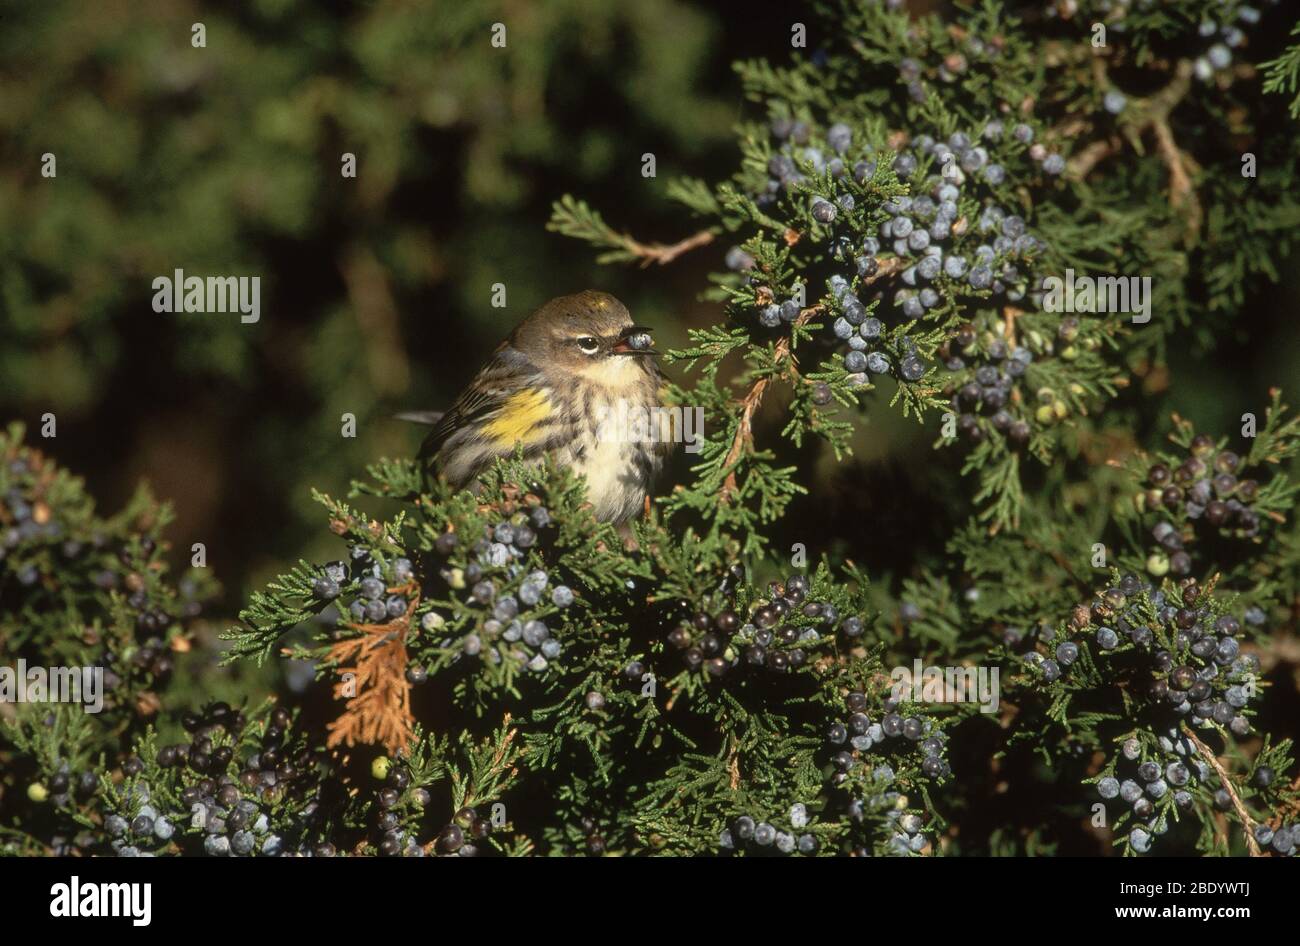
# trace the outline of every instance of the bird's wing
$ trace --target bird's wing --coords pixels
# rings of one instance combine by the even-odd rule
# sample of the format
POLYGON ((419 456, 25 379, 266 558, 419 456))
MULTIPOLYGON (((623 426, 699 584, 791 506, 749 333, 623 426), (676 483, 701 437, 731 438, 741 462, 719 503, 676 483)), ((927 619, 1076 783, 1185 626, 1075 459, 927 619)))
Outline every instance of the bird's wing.
POLYGON ((455 431, 467 425, 475 425, 506 409, 518 395, 526 391, 534 384, 537 377, 535 369, 513 349, 503 345, 470 385, 444 414, 424 440, 419 455, 422 459, 431 460, 455 431))

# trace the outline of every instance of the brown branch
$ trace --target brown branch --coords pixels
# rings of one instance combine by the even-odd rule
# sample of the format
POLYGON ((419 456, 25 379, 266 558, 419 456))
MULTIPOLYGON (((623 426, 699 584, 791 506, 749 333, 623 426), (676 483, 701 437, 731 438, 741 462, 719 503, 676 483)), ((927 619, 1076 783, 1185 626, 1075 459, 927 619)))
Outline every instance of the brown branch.
POLYGON ((1004 336, 1009 345, 1014 348, 1016 344, 1015 326, 1016 320, 1019 316, 1024 314, 1024 310, 1009 305, 1004 307, 1004 336))
MULTIPOLYGON (((1203 215, 1191 178, 1197 169, 1195 162, 1177 146, 1169 122, 1170 114, 1192 88, 1193 64, 1187 60, 1181 60, 1174 66, 1174 76, 1166 86, 1147 98, 1132 100, 1129 113, 1137 119, 1121 128, 1136 148, 1140 148, 1139 140, 1146 131, 1154 132, 1158 151, 1170 174, 1171 205, 1177 208, 1186 207, 1189 227, 1193 234, 1199 230, 1203 215)), ((1090 143, 1081 149, 1069 163, 1069 174, 1076 179, 1083 179, 1100 161, 1122 150, 1122 144, 1116 136, 1090 143)), ((1098 60, 1094 63, 1095 81, 1104 86, 1109 84, 1104 65, 1098 60)))
POLYGON ((1171 202, 1176 207, 1181 206, 1192 188, 1192 184, 1184 166, 1180 153, 1167 121, 1162 118, 1155 120, 1152 124, 1161 154, 1170 170, 1171 180, 1171 202))
POLYGON ((644 244, 624 233, 624 239, 628 250, 640 258, 642 269, 652 264, 665 265, 671 262, 681 255, 692 250, 712 243, 716 235, 712 230, 703 230, 687 238, 672 244, 655 243, 651 244, 644 244))
POLYGON ((1069 174, 1076 179, 1081 179, 1087 176, 1096 165, 1106 158, 1119 151, 1122 146, 1121 141, 1114 136, 1106 139, 1095 141, 1089 144, 1073 156, 1069 163, 1069 174))
MULTIPOLYGON (((723 463, 723 469, 731 468, 726 475, 719 498, 721 502, 727 502, 737 486, 734 466, 747 448, 752 447, 752 426, 754 414, 761 404, 766 391, 775 378, 774 374, 768 374, 755 381, 741 403, 741 415, 733 440, 723 463)), ((792 325, 792 334, 783 337, 776 343, 772 365, 775 369, 786 361, 796 362, 791 350, 791 342, 794 327, 801 326, 823 312, 824 306, 816 305, 801 311, 792 325)), ((902 258, 894 257, 880 262, 876 272, 862 282, 861 289, 902 270, 905 262, 902 258)))
POLYGON ((1218 775, 1225 790, 1228 794, 1235 810, 1242 823, 1250 856, 1255 857, 1262 856, 1253 831, 1255 823, 1247 811, 1225 769, 1210 748, 1198 738, 1191 728, 1184 723, 1183 728, 1185 734, 1203 757, 1218 775))
POLYGON ((1161 117, 1154 120, 1152 124, 1161 156, 1170 172, 1170 197, 1172 206, 1177 209, 1186 206, 1189 228, 1194 232, 1199 229, 1202 216, 1201 207, 1188 171, 1188 165, 1195 166, 1191 159, 1178 147, 1166 118, 1161 117))

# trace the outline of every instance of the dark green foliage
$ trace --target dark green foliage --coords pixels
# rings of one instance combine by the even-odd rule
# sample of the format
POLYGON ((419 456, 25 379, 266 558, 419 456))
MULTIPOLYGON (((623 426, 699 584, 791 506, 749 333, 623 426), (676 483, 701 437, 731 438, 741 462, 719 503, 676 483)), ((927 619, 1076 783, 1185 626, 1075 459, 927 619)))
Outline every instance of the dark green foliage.
POLYGON ((119 765, 131 745, 164 710, 174 712, 183 706, 173 694, 191 689, 207 658, 190 652, 204 630, 199 614, 216 588, 204 568, 191 569, 177 581, 168 576, 161 534, 171 514, 142 488, 122 511, 108 519, 98 515, 81 482, 24 442, 24 429, 16 424, 0 437, 0 652, 6 674, 0 706, 0 832, 0 842, 8 852, 70 851, 75 833, 94 809, 103 777, 119 765), (42 691, 27 690, 27 701, 17 698, 18 669, 24 667, 45 683, 42 691), (77 703, 53 702, 58 680, 64 681, 63 698, 76 697, 77 703), (103 673, 97 680, 83 676, 83 667, 103 673))
MULTIPOLYGON (((1224 429, 1198 433, 1166 400, 1249 332, 1248 300, 1288 265, 1295 194, 1294 49, 1261 70, 1245 60, 1263 30, 1234 4, 1124 5, 963 3, 950 22, 853 0, 808 17, 813 54, 737 66, 750 109, 738 130, 738 166, 726 181, 678 180, 667 193, 696 217, 700 236, 677 245, 645 245, 617 229, 621 213, 568 195, 556 202, 550 228, 593 245, 602 263, 660 263, 723 240, 723 265, 703 293, 721 312, 670 353, 670 404, 704 410, 706 437, 627 537, 592 518, 580 479, 550 465, 499 462, 472 494, 424 483, 414 460, 381 460, 343 499, 317 493, 330 543, 256 592, 225 636, 227 667, 298 660, 315 676, 305 711, 207 707, 178 766, 176 745, 135 724, 105 745, 102 790, 77 812, 88 850, 108 850, 107 815, 134 820, 155 797, 179 818, 187 786, 225 819, 239 807, 223 776, 268 820, 250 841, 261 853, 753 855, 1287 853, 1298 806, 1292 657, 1300 564, 1295 475, 1300 426, 1267 380, 1218 411, 1224 429), (1077 275, 1151 278, 1151 294, 1131 311, 1061 311, 1051 281, 1077 275), (852 453, 896 417, 919 426, 933 451, 902 455, 892 482, 853 462, 852 453), (819 459, 847 470, 840 482, 815 474, 819 459), (1107 43, 1094 46, 1092 23, 1104 14, 1107 43), (1259 173, 1241 175, 1247 150, 1259 173)), ((243 853, 251 839, 192 823, 157 850, 243 853)), ((19 726, 10 753, 45 770, 77 735, 56 725, 43 744, 19 726)), ((15 850, 54 845, 25 802, 0 801, 15 850)))

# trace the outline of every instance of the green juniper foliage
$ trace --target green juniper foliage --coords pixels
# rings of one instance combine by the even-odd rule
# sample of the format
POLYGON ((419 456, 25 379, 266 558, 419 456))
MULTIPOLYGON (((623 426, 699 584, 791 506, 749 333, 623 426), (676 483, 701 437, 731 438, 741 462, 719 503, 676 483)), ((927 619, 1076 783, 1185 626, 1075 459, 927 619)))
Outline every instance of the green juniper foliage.
MULTIPOLYGON (((1265 66, 1251 60, 1251 42, 1273 10, 1235 2, 960 3, 952 19, 911 16, 891 3, 845 0, 806 17, 812 53, 737 65, 749 104, 730 179, 675 181, 667 192, 729 248, 703 297, 720 304, 718 320, 671 353, 670 404, 704 408, 706 439, 634 528, 634 543, 591 516, 582 480, 551 464, 499 461, 473 493, 425 482, 414 459, 381 460, 343 497, 315 495, 338 552, 327 562, 302 561, 255 594, 225 638, 227 667, 300 660, 330 692, 330 718, 313 721, 277 705, 211 703, 155 728, 128 714, 120 726, 63 717, 8 725, 0 827, 9 849, 132 853, 305 854, 953 855, 1153 852, 1294 855, 1300 842, 1300 791, 1286 716, 1272 711, 1280 640, 1293 638, 1300 591, 1295 468, 1300 426, 1278 392, 1243 392, 1239 426, 1208 434, 1166 411, 1159 394, 1196 378, 1169 377, 1171 351, 1209 352, 1242 337, 1251 287, 1283 269, 1296 213, 1295 46, 1265 66), (889 569, 871 575, 848 549, 863 521, 787 549, 775 541, 809 496, 811 447, 846 461, 863 424, 893 411, 932 434, 937 527, 889 569), (66 762, 99 775, 83 796, 30 791, 66 762)), ((617 213, 568 195, 555 203, 551 229, 591 244, 604 264, 645 260, 645 246, 616 228, 617 213)), ((3 560, 7 608, 32 610, 73 564, 21 583, 42 552, 21 544, 3 560)), ((109 591, 61 608, 122 607, 109 591)), ((883 508, 877 521, 912 523, 916 510, 883 508)))
POLYGON ((106 518, 98 515, 82 483, 24 442, 26 431, 16 423, 0 436, 0 655, 0 813, 0 850, 10 853, 63 852, 95 846, 99 788, 133 742, 146 734, 160 713, 185 708, 174 695, 191 687, 207 659, 186 660, 201 626, 202 605, 216 590, 206 568, 193 568, 177 581, 168 577, 162 533, 172 514, 142 487, 121 512, 106 518), (97 678, 84 676, 83 668, 98 670, 97 678))

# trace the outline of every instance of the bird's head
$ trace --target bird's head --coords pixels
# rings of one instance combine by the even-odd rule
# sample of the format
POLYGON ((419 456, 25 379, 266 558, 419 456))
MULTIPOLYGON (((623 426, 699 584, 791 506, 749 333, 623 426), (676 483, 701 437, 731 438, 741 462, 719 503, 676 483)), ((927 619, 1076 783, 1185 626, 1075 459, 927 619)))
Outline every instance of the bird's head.
POLYGON ((539 366, 572 373, 609 386, 635 381, 651 370, 650 363, 657 354, 647 327, 635 325, 626 307, 612 295, 590 289, 574 294, 558 297, 544 304, 520 324, 511 337, 512 346, 539 366))

